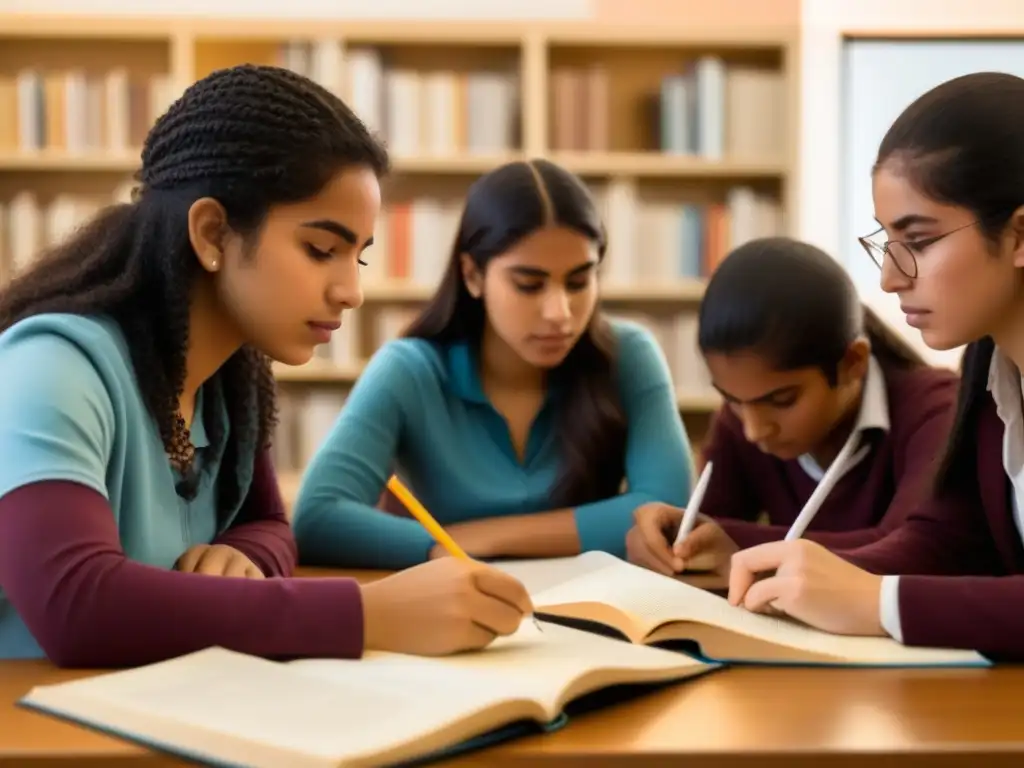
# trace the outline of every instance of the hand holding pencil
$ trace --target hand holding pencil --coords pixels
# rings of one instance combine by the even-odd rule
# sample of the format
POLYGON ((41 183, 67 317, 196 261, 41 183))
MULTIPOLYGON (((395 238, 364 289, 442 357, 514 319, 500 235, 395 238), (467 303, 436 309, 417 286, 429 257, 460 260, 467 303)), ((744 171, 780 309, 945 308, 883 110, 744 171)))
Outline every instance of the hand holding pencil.
POLYGON ((627 558, 630 562, 666 575, 675 575, 684 571, 710 571, 727 574, 732 555, 737 551, 736 545, 720 526, 700 511, 703 498, 709 484, 713 465, 708 461, 685 509, 661 503, 652 503, 641 506, 634 512, 635 526, 628 532, 626 542, 627 558))
MULTIPOLYGON (((387 483, 388 489, 405 507, 408 511, 427 531, 438 545, 442 547, 454 558, 472 563, 476 563, 426 509, 395 475, 391 475, 387 483)), ((516 581, 512 577, 488 567, 481 563, 477 564, 494 573, 500 573, 502 577, 516 581)), ((534 616, 534 623, 540 630, 540 625, 534 616)), ((522 600, 517 600, 513 605, 519 604, 522 600)), ((532 605, 528 613, 532 614, 532 605)))

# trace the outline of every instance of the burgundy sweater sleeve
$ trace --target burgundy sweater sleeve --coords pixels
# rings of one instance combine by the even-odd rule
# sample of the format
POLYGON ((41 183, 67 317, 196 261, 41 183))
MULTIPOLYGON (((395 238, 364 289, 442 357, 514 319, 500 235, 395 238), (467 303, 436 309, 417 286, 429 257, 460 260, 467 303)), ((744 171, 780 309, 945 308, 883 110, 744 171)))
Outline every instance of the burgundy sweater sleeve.
POLYGON ((1024 662, 1024 583, 1024 576, 920 576, 901 576, 898 582, 900 619, 904 645, 942 647, 976 651, 996 661, 1024 662))
POLYGON ((978 502, 952 498, 939 499, 933 497, 908 516, 905 522, 877 541, 857 548, 836 549, 836 554, 863 569, 881 575, 902 575, 972 575, 991 574, 992 563, 1000 561, 978 502))
MULTIPOLYGON (((923 386, 904 393, 905 403, 898 434, 894 434, 894 480, 895 491, 878 524, 872 527, 841 531, 806 530, 802 537, 834 550, 854 549, 879 540, 904 524, 909 518, 929 497, 936 466, 947 441, 956 399, 956 385, 953 379, 933 379, 923 386)), ((788 531, 788 526, 764 525, 738 520, 719 520, 720 524, 741 549, 772 541, 782 540, 788 531)))
POLYGON ((253 477, 249 490, 236 519, 230 527, 211 543, 230 546, 240 551, 256 564, 267 577, 284 577, 292 575, 297 562, 297 546, 285 510, 271 456, 269 450, 263 450, 256 458, 253 477))
POLYGON ((126 558, 108 501, 99 493, 82 485, 63 481, 46 481, 21 487, 0 498, 0 587, 48 657, 57 665, 94 668, 144 665, 215 645, 268 658, 309 657, 358 658, 363 650, 363 619, 360 585, 345 578, 250 580, 164 570, 126 558))

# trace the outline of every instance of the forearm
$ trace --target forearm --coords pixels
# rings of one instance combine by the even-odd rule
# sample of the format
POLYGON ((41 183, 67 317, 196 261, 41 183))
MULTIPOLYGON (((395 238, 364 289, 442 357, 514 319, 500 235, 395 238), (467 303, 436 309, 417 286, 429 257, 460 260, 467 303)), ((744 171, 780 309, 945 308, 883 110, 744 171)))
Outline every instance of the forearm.
POLYGON ((398 570, 426 562, 434 542, 429 533, 415 520, 397 517, 370 506, 347 500, 325 500, 310 501, 295 515, 294 528, 301 564, 320 566, 398 570))
POLYGON ((621 558, 625 558, 625 538, 633 523, 633 511, 647 502, 661 501, 649 493, 631 492, 581 506, 574 510, 574 516, 580 542, 579 551, 603 551, 621 558))
POLYGON ((176 572, 132 561, 122 552, 108 501, 96 491, 70 482, 43 482, 19 488, 0 499, 0 586, 44 652, 57 665, 83 667, 135 666, 163 660, 215 645, 263 657, 360 657, 363 646, 362 600, 359 584, 347 579, 283 579, 253 580, 176 572))
MULTIPOLYGON (((505 517, 480 519, 450 526, 449 531, 458 544, 464 547, 470 556, 484 558, 543 558, 572 556, 580 553, 580 542, 573 510, 563 509, 538 513, 505 517)), ((432 550, 432 556, 441 556, 444 550, 436 545, 432 550)))

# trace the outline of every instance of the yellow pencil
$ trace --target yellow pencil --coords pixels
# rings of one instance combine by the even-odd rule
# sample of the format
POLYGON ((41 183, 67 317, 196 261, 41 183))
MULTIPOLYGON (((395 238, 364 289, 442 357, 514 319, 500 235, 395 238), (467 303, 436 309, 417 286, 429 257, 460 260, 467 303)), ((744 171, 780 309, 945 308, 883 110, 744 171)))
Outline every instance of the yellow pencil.
MULTIPOLYGON (((387 487, 406 508, 409 512, 428 532, 437 543, 441 546, 452 556, 463 559, 471 559, 468 555, 441 526, 412 493, 405 486, 396 475, 392 475, 387 482, 387 487)), ((540 624, 534 615, 533 620, 536 627, 540 630, 540 624)))
POLYGON ((452 556, 464 559, 470 559, 466 552, 461 548, 396 476, 392 475, 387 483, 387 487, 402 503, 413 517, 418 520, 439 545, 440 545, 452 556))

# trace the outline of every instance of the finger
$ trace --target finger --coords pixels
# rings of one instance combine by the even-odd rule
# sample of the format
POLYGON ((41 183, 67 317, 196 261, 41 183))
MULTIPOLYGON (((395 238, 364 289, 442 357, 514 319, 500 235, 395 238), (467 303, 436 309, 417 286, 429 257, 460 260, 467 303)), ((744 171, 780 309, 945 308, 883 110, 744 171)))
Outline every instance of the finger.
POLYGON ((486 647, 492 643, 496 639, 497 635, 485 627, 474 623, 470 624, 459 650, 466 651, 478 650, 486 647))
POLYGON ((196 566, 196 572, 211 575, 225 575, 230 563, 230 554, 222 548, 210 547, 203 551, 196 566))
POLYGON ((671 573, 676 573, 675 565, 677 564, 672 552, 668 537, 671 531, 678 530, 678 524, 673 525, 673 515, 664 508, 660 508, 655 512, 640 516, 637 525, 640 537, 652 559, 660 563, 671 573))
POLYGON ((496 636, 504 636, 511 635, 519 629, 524 617, 523 612, 517 607, 497 598, 481 593, 477 593, 471 598, 470 607, 470 613, 473 623, 492 633, 496 636))
POLYGON ((492 567, 481 564, 473 574, 473 581, 478 591, 490 597, 503 602, 519 613, 519 617, 533 613, 534 609, 531 597, 522 583, 513 577, 492 567))
POLYGON ((223 567, 222 575, 230 577, 245 578, 248 570, 252 563, 245 558, 237 556, 227 558, 223 567))
POLYGON ((730 568, 728 601, 734 605, 739 605, 752 585, 762 573, 777 570, 791 549, 791 542, 777 541, 755 546, 732 555, 730 568))
POLYGON ((780 576, 773 576, 757 581, 751 585, 743 599, 743 607, 754 612, 769 612, 773 607, 780 611, 784 611, 783 605, 787 591, 788 578, 780 576))
POLYGON ((638 565, 663 575, 670 576, 674 576, 678 573, 671 566, 666 564, 651 552, 646 542, 641 536, 636 536, 634 555, 638 565))
POLYGON ((207 547, 197 546, 189 549, 180 556, 176 564, 177 570, 185 572, 194 572, 199 561, 207 547))
POLYGON ((692 558, 709 548, 713 545, 716 531, 714 526, 704 524, 696 527, 680 542, 673 547, 674 555, 684 561, 692 558))
POLYGON ((244 575, 245 578, 258 580, 267 578, 260 568, 250 562, 247 566, 244 575))

